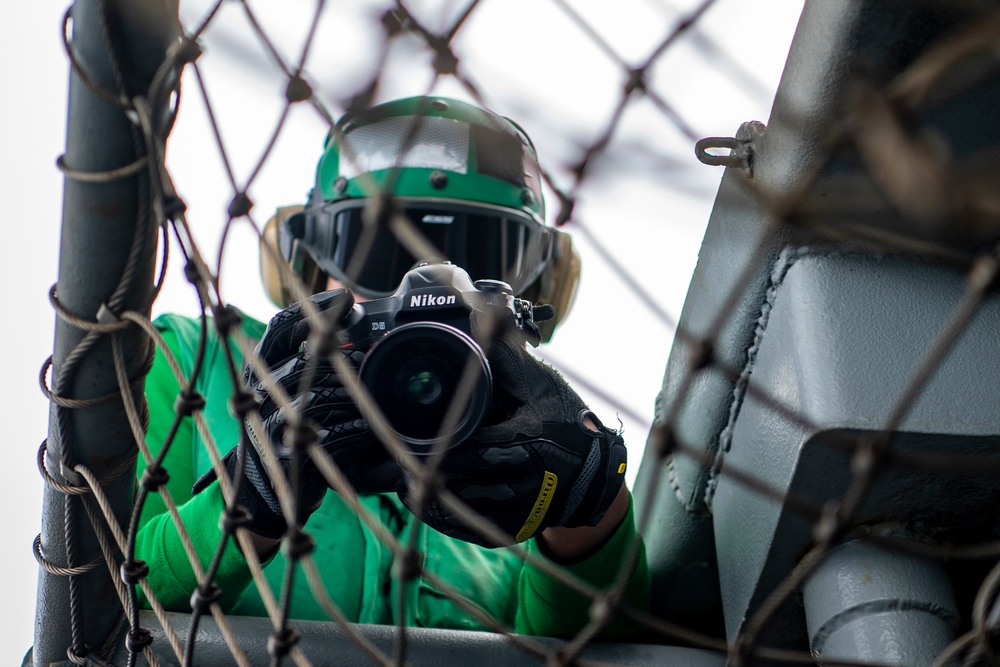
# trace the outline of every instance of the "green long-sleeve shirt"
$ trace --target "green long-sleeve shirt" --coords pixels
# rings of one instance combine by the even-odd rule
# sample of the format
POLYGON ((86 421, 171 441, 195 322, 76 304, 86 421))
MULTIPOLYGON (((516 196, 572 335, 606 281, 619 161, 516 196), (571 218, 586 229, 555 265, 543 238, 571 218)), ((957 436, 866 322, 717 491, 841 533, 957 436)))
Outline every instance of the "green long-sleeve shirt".
MULTIPOLYGON (((506 549, 487 549, 449 538, 421 524, 392 494, 362 496, 361 504, 405 544, 415 532, 415 544, 422 555, 424 568, 508 627, 525 634, 571 636, 586 624, 589 605, 578 595, 506 549)), ((432 577, 421 576, 407 585, 404 605, 398 605, 400 580, 392 575, 392 553, 334 492, 329 490, 322 504, 304 525, 317 544, 313 554, 325 589, 351 622, 393 624, 401 621, 410 626, 480 630, 487 628, 432 583, 432 577)), ((219 519, 225 506, 217 481, 196 496, 191 493, 192 482, 211 467, 205 441, 191 417, 185 417, 162 463, 171 476, 167 487, 177 506, 203 567, 208 567, 220 541, 219 519)), ((177 532, 160 494, 150 494, 143 508, 135 555, 150 566, 148 579, 158 599, 169 610, 187 611, 197 582, 177 532)), ((210 433, 223 454, 238 442, 240 426, 227 409, 233 382, 224 350, 212 326, 195 389, 207 399, 203 414, 210 433)), ((265 608, 240 550, 231 539, 225 548, 215 581, 223 592, 222 605, 230 613, 263 617, 265 608)), ((161 449, 174 419, 174 407, 180 389, 159 349, 145 386, 150 411, 147 443, 155 456, 161 449)), ((613 584, 631 545, 638 540, 631 509, 610 541, 592 557, 566 569, 598 588, 613 584)), ((194 368, 200 325, 198 320, 167 314, 154 322, 188 378, 194 368)), ((328 620, 299 566, 292 592, 291 613, 292 618, 328 620)), ((649 573, 640 541, 638 565, 631 578, 625 599, 635 608, 649 608, 649 573)), ((280 593, 286 562, 281 551, 265 563, 264 572, 276 596, 280 593)), ((264 324, 244 317, 241 330, 255 340, 263 334, 264 324)), ((237 369, 243 364, 239 351, 231 344, 237 369)), ((540 553, 533 539, 527 545, 529 552, 540 553)))

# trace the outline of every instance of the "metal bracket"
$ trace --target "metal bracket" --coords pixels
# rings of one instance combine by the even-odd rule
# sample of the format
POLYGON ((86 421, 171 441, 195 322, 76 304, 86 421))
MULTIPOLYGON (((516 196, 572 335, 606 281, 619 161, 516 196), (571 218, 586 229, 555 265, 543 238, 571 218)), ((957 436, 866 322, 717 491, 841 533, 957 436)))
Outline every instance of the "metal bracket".
POLYGON ((754 141, 764 135, 765 125, 758 121, 750 121, 742 124, 737 132, 736 137, 707 137, 695 142, 695 155, 700 162, 712 166, 740 167, 748 177, 753 178, 753 160, 755 152, 754 141), (708 151, 718 149, 729 149, 730 153, 726 155, 719 155, 708 151))

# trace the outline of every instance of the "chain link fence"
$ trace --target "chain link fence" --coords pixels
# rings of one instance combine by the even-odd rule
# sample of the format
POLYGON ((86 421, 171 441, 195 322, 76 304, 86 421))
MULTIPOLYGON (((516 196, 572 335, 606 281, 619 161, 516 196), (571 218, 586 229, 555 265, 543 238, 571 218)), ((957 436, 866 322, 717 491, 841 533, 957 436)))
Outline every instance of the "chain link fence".
MULTIPOLYGON (((69 150, 59 166, 81 190, 135 184, 128 198, 139 215, 107 291, 63 272, 51 298, 62 328, 75 332, 42 371, 55 414, 38 466, 48 485, 46 528, 33 547, 43 572, 34 662, 201 664, 221 646, 235 664, 336 664, 329 646, 353 646, 360 663, 400 665, 425 659, 420 633, 404 624, 379 630, 355 625, 328 592, 302 532, 286 540, 287 573, 277 588, 267 579, 236 504, 241 477, 229 481, 221 462, 225 447, 203 416, 205 398, 191 389, 206 361, 204 345, 187 373, 148 316, 171 265, 180 262, 203 321, 225 341, 231 378, 243 377, 235 353, 268 375, 239 324, 224 263, 245 264, 226 245, 239 234, 263 229, 252 195, 256 178, 286 169, 299 190, 312 181, 312 158, 281 142, 291 117, 304 114, 325 131, 346 110, 366 107, 405 78, 510 114, 538 141, 553 223, 588 241, 638 302, 674 333, 670 360, 635 490, 638 524, 653 571, 653 611, 633 608, 622 599, 641 544, 634 544, 612 587, 598 591, 553 562, 514 545, 514 555, 592 601, 589 623, 568 641, 520 636, 427 566, 414 536, 403 539, 371 512, 321 446, 301 450, 390 555, 401 587, 421 576, 510 648, 500 659, 537 664, 907 664, 912 655, 939 665, 995 664, 998 469, 995 336, 1000 163, 995 113, 1000 12, 992 3, 808 3, 770 121, 745 124, 734 137, 701 137, 674 93, 653 74, 682 43, 696 43, 720 76, 738 80, 749 96, 763 94, 753 77, 698 32, 712 0, 667 12, 669 25, 646 54, 623 56, 573 2, 553 1, 544 10, 553 32, 569 31, 618 70, 618 96, 597 101, 602 121, 593 132, 534 107, 533 79, 510 82, 465 37, 505 11, 493 2, 371 5, 349 41, 339 9, 320 2, 282 6, 302 23, 277 32, 254 3, 222 3, 182 9, 180 24, 165 9, 95 0, 67 11, 67 50, 76 80, 111 117, 134 161, 96 166, 69 150), (681 319, 664 312, 656 286, 636 278, 635 259, 607 250, 618 221, 581 216, 587 203, 632 195, 607 186, 609 172, 657 174, 679 191, 699 186, 678 167, 693 150, 702 162, 727 168, 681 319), (162 464, 184 419, 199 434, 227 499, 220 542, 211 563, 202 563, 167 484, 172 471, 162 464), (182 184, 202 176, 176 170, 169 139, 179 109, 202 105, 210 132, 197 162, 221 162, 229 217, 221 241, 202 239, 182 184), (185 615, 164 608, 135 549, 141 510, 158 493, 199 581, 185 615), (224 613, 216 578, 228 542, 238 543, 267 613, 266 645, 249 646, 237 619, 224 613), (164 441, 147 447, 142 384, 156 349, 165 355, 178 385, 175 422, 164 441), (242 85, 285 90, 264 109, 216 96, 204 69, 213 57, 225 58, 242 85), (302 577, 342 643, 309 643, 310 626, 289 617, 289 596, 295 577, 302 577), (861 628, 920 628, 897 639, 910 648, 868 650, 861 628), (634 627, 639 643, 608 649, 594 637, 618 618, 634 627), (115 446, 80 448, 92 436, 105 441, 109 404, 119 410, 115 446), (109 394, 80 383, 90 372, 120 387, 109 394), (261 145, 249 145, 245 126, 272 126, 261 145), (76 289, 96 291, 96 307, 72 302, 76 289), (640 653, 638 644, 685 649, 692 653, 640 653), (256 41, 235 37, 240 21, 256 41)), ((491 526, 436 484, 435 465, 420 466, 392 433, 342 357, 331 357, 365 415, 401 462, 445 506, 491 535, 491 526)), ((593 349, 646 344, 641 334, 621 334, 615 314, 579 312, 573 316, 594 329, 593 349)), ((286 517, 296 516, 297 481, 273 469, 286 517)), ((600 400, 641 425, 613 386, 587 386, 600 400)), ((391 226, 405 244, 419 245, 419 235, 403 217, 391 226)), ((104 241, 63 234, 84 253, 99 254, 104 241)), ((237 393, 232 405, 259 434, 263 426, 237 393)), ((584 57, 557 48, 551 56, 569 70, 584 57)), ((647 241, 652 249, 671 243, 667 224, 647 241)), ((642 443, 634 430, 628 439, 636 468, 642 443)), ((503 48, 519 51, 518 35, 500 34, 503 48)), ((577 73, 541 85, 580 85, 577 73)), ((586 373, 566 366, 568 379, 586 385, 586 373)), ((313 312, 315 330, 329 326, 313 312)))

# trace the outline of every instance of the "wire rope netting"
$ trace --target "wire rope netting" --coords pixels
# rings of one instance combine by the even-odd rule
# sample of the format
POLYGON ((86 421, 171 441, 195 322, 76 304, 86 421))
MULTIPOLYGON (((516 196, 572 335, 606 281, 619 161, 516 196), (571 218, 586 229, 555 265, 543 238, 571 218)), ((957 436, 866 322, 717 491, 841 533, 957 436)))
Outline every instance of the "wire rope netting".
MULTIPOLYGON (((600 652, 602 631, 623 619, 637 643, 702 651, 669 658, 678 664, 998 664, 997 116, 999 8, 989 3, 916 2, 899 18, 897 4, 808 2, 769 123, 746 122, 732 136, 709 137, 690 100, 725 82, 731 95, 762 101, 770 92, 703 29, 714 1, 636 3, 626 21, 608 21, 608 8, 560 0, 507 6, 500 3, 180 3, 180 18, 135 15, 144 29, 123 38, 119 2, 94 0, 96 47, 77 48, 80 18, 69 8, 64 25, 75 79, 123 119, 132 163, 82 169, 69 156, 59 162, 68 182, 98 186, 134 180, 139 218, 129 235, 124 270, 94 313, 71 312, 57 284, 50 297, 61 323, 79 332, 78 342, 41 374, 46 394, 54 404, 50 441, 39 450, 39 468, 63 515, 49 519, 59 547, 45 533, 33 545, 44 574, 67 582, 66 607, 38 613, 62 619, 62 645, 73 664, 205 664, 197 657, 222 646, 236 664, 328 664, 331 656, 289 612, 296 580, 360 660, 383 665, 408 664, 418 633, 401 620, 389 636, 349 622, 352 617, 326 588, 308 533, 293 529, 282 546, 288 565, 277 581, 267 575, 239 505, 239 473, 232 480, 222 460, 232 442, 222 442, 205 416, 206 401, 224 401, 262 446, 283 512, 292 525, 302 481, 274 463, 278 456, 243 390, 224 396, 195 390, 212 363, 242 387, 243 358, 298 427, 294 396, 287 396, 240 325, 247 312, 266 312, 254 282, 263 220, 278 205, 305 202, 325 135, 343 113, 412 93, 462 98, 514 118, 537 144, 549 204, 549 224, 568 231, 613 284, 614 298, 586 298, 586 281, 550 352, 544 345, 537 354, 555 364, 609 424, 624 423, 638 531, 611 584, 602 590, 521 544, 504 548, 590 605, 589 621, 565 641, 518 634, 509 622, 485 610, 422 553, 419 529, 401 535, 315 442, 299 441, 291 456, 308 457, 393 565, 392 603, 403 620, 417 580, 537 664, 639 664, 625 652, 600 652), (208 563, 199 557, 165 463, 176 437, 200 442, 219 480, 225 506, 220 539, 208 563), (136 557, 142 509, 160 502, 197 581, 184 610, 162 605, 149 569, 167 566, 136 557), (664 304, 679 301, 688 282, 669 279, 672 240, 693 232, 662 208, 664 191, 681 219, 685 200, 711 196, 696 160, 726 169, 683 310, 678 318, 664 304), (229 546, 236 543, 266 613, 266 653, 248 647, 237 606, 230 614, 218 579, 229 546), (121 402, 126 440, 100 459, 98 474, 73 451, 79 429, 70 415, 121 402), (147 442, 143 381, 156 351, 165 358, 179 390, 172 397, 175 417, 161 442, 147 442), (201 324, 193 359, 179 360, 150 318, 164 303, 186 304, 201 324), (103 349, 119 391, 79 399, 71 389, 88 358, 103 349), (82 581, 101 570, 111 578, 101 614, 110 619, 99 647, 87 630, 95 601, 82 581), (652 610, 628 603, 625 591, 645 548, 653 577, 652 610), (667 375, 639 399, 628 385, 632 365, 653 366, 667 375), (221 228, 185 192, 207 186, 226 210, 221 228), (147 76, 147 88, 125 54, 167 45, 147 76), (869 632, 904 627, 900 650, 862 647, 869 632), (123 511, 120 488, 138 467, 142 471, 123 511), (89 70, 96 51, 109 59, 107 78, 89 70), (693 60, 709 64, 697 82, 684 77, 693 60), (581 341, 582 352, 557 347, 560 334, 581 341), (254 193, 282 191, 265 212, 254 193), (171 133, 195 137, 175 154, 171 133)), ((305 300, 315 363, 326 354, 372 428, 415 482, 415 495, 436 494, 439 504, 475 527, 486 541, 504 542, 492 525, 441 486, 437 469, 448 439, 419 461, 392 429, 344 356, 332 352, 344 333, 305 300)), ((385 227, 414 255, 428 242, 404 215, 385 215, 385 227)), ((297 301, 310 296, 289 267, 276 261, 297 301)), ((471 396, 461 391, 447 418, 458 420, 471 396)))

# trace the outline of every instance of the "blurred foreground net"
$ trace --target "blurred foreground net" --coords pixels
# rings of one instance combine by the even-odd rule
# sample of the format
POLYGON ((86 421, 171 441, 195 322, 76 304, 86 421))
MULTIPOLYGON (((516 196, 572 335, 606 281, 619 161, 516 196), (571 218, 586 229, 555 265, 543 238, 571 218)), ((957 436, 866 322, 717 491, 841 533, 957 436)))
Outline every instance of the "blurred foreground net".
MULTIPOLYGON (((94 188, 132 187, 102 195, 139 214, 124 242, 113 224, 123 251, 105 292, 92 281, 78 302, 65 257, 54 302, 66 331, 52 363, 53 424, 39 464, 47 478, 46 525, 35 549, 43 569, 34 664, 122 662, 213 664, 223 650, 238 664, 335 664, 339 658, 382 664, 524 660, 540 664, 896 664, 994 664, 1000 483, 1000 393, 995 391, 1000 306, 996 302, 1000 208, 1000 98, 1000 13, 993 3, 807 2, 768 124, 746 123, 735 135, 697 143, 700 160, 727 167, 674 340, 635 494, 638 518, 653 574, 653 614, 622 605, 620 587, 595 592, 543 558, 531 561, 593 600, 591 623, 569 642, 526 637, 475 609, 445 580, 434 586, 497 635, 460 635, 466 650, 448 649, 448 635, 352 625, 321 585, 304 538, 286 543, 288 558, 304 567, 272 589, 233 508, 223 517, 224 540, 238 540, 269 618, 259 624, 224 615, 214 581, 220 562, 199 563, 165 484, 172 429, 155 459, 145 446, 141 380, 161 339, 147 317, 161 280, 152 273, 180 254, 199 303, 218 333, 249 359, 254 342, 239 334, 219 275, 226 234, 214 262, 206 257, 164 160, 183 70, 185 106, 202 97, 231 188, 227 227, 253 217, 252 186, 272 158, 288 115, 305 107, 324 121, 379 100, 394 78, 421 72, 429 93, 445 85, 490 108, 492 80, 472 69, 458 44, 491 2, 473 3, 445 15, 396 3, 371 16, 367 72, 349 92, 327 93, 307 74, 355 66, 310 60, 311 49, 332 29, 321 1, 292 41, 273 33, 248 2, 211 5, 190 25, 176 24, 168 9, 95 1, 75 4, 69 46, 77 87, 112 120, 97 141, 125 148, 66 154, 67 208, 94 188), (265 148, 237 169, 224 124, 217 123, 199 44, 217 32, 221 45, 284 81, 285 100, 265 148), (134 555, 139 510, 159 492, 199 577, 190 616, 165 612, 134 555), (286 602, 292 577, 302 577, 332 623, 324 627, 289 619, 286 602), (594 644, 596 631, 624 616, 651 647, 594 644), (225 26, 239 16, 266 54, 261 60, 225 26), (101 375, 121 391, 96 390, 81 379, 101 375), (138 455, 146 466, 136 494, 130 477, 138 455), (139 588, 156 614, 139 613, 139 588)), ((617 160, 664 159, 672 150, 615 151, 615 136, 635 106, 648 104, 689 148, 700 138, 666 91, 650 84, 652 68, 698 27, 712 1, 679 12, 645 59, 625 60, 570 3, 554 2, 563 29, 573 26, 620 67, 623 85, 595 134, 564 164, 543 161, 557 223, 593 239, 604 222, 581 220, 574 210, 617 160)), ((389 551, 404 584, 418 574, 433 580, 413 542, 400 540, 359 502, 328 457, 316 447, 308 451, 331 485, 389 551)), ((182 390, 176 400, 177 416, 191 419, 219 473, 219 444, 201 415, 203 398, 182 390)), ((86 258, 107 249, 91 229, 64 231, 64 244, 86 258)), ((640 284, 627 269, 631 259, 602 256, 654 311, 657 286, 640 284)), ((295 479, 278 489, 287 515, 294 515, 295 479)), ((174 363, 177 384, 184 389, 206 362, 198 356, 189 375, 174 363)), ((90 120, 71 117, 70 141, 85 134, 90 120)), ((422 242, 405 223, 391 227, 409 245, 422 242)), ((532 107, 529 90, 520 98, 504 92, 511 108, 532 107)), ((615 387, 599 388, 613 404, 615 387)), ((622 584, 634 563, 622 562, 622 584)), ((609 342, 595 335, 595 352, 609 342)))

